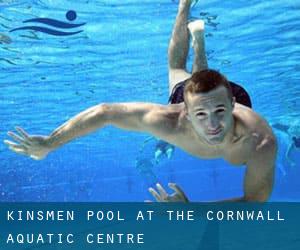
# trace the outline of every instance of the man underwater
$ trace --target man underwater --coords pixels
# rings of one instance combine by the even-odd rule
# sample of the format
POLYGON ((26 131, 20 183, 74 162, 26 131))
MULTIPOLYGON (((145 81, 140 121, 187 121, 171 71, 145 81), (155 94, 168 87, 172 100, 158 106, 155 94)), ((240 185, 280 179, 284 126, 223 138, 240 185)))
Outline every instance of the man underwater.
MULTIPOLYGON (((204 22, 200 20, 192 22, 187 25, 192 0, 180 0, 178 11, 168 50, 169 66, 169 83, 170 105, 164 105, 149 103, 112 103, 96 105, 78 114, 53 131, 49 136, 42 136, 28 135, 22 128, 17 127, 18 134, 7 132, 17 143, 5 140, 10 149, 20 154, 24 154, 34 159, 43 159, 47 154, 74 139, 92 132, 107 125, 113 125, 122 129, 148 133, 182 149, 188 153, 201 158, 222 158, 234 165, 246 165, 246 171, 244 179, 244 196, 230 199, 225 201, 266 201, 272 192, 274 175, 274 168, 277 149, 276 140, 270 127, 265 120, 252 110, 249 97, 242 87, 229 81, 219 72, 207 68, 204 43, 204 22), (186 63, 189 46, 189 32, 190 32, 195 55, 193 64, 192 75, 186 71, 186 63)), ((148 189, 157 201, 189 201, 183 191, 175 184, 168 184, 176 193, 170 195, 157 183, 158 192, 152 189, 148 189)))

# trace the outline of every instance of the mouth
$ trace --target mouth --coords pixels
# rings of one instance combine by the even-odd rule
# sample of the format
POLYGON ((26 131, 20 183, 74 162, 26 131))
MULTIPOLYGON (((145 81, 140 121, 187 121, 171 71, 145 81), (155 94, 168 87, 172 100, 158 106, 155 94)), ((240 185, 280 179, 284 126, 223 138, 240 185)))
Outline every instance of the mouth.
POLYGON ((222 131, 222 128, 220 127, 214 130, 209 130, 207 134, 210 135, 214 135, 212 136, 217 135, 222 131))

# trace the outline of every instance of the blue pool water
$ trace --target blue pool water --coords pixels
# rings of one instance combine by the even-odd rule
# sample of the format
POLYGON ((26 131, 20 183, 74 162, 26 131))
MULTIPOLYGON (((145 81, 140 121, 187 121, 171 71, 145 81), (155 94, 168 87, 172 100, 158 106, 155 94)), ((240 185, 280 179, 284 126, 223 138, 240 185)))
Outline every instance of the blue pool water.
MULTIPOLYGON (((29 1, 13 0, 0 0, 0 7, 0 163, 0 201, 142 201, 150 198, 147 188, 154 178, 139 174, 134 162, 141 156, 151 158, 154 143, 150 141, 140 153, 142 144, 149 135, 123 131, 110 127, 76 140, 52 153, 45 160, 37 161, 15 154, 7 149, 2 141, 9 138, 5 133, 18 125, 24 127, 29 133, 45 135, 77 113, 93 105, 104 102, 143 101, 161 103, 166 103, 168 98, 167 81, 167 46, 177 9, 177 1, 165 0, 136 0, 70 1, 33 0, 29 1), (50 18, 66 21, 65 15, 68 10, 76 11, 77 17, 74 23, 87 23, 79 28, 82 32, 72 36, 55 36, 35 31, 8 31, 27 25, 22 21, 34 18, 50 18)), ((254 109, 272 123, 299 124, 300 84, 300 21, 299 16, 300 2, 292 0, 237 1, 201 0, 192 11, 191 19, 202 18, 206 23, 206 45, 210 67, 220 70, 232 81, 242 83, 252 97, 254 109)), ((205 161, 192 157, 177 148, 172 160, 164 160, 152 170, 158 181, 165 185, 169 182, 176 182, 183 188, 192 201, 202 201, 241 196, 244 167, 233 167, 222 160, 205 161)), ((280 139, 279 159, 276 163, 286 170, 285 177, 277 167, 272 200, 300 200, 299 163, 299 151, 291 153, 296 164, 294 168, 289 167, 284 156, 291 139, 286 133, 278 132, 280 139)))

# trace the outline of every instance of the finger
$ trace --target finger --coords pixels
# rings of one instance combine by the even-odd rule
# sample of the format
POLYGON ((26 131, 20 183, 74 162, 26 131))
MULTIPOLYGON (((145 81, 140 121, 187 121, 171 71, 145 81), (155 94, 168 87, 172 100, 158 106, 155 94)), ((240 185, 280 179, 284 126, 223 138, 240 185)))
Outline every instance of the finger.
POLYGON ((23 145, 17 144, 13 142, 8 140, 4 140, 3 142, 11 149, 21 149, 25 150, 26 149, 23 145))
POLYGON ((20 143, 21 144, 25 144, 26 143, 23 138, 16 134, 12 132, 10 132, 6 133, 16 141, 20 143))
POLYGON ((2 142, 8 146, 12 146, 19 145, 13 142, 8 140, 5 140, 2 142))
POLYGON ((16 153, 21 154, 27 155, 26 154, 26 150, 24 149, 11 146, 11 147, 8 148, 16 153))
POLYGON ((26 134, 26 131, 20 127, 15 127, 15 128, 22 136, 24 138, 28 140, 30 140, 30 138, 28 134, 27 132, 26 134))
POLYGON ((168 186, 172 189, 182 197, 186 199, 187 199, 183 191, 177 184, 173 183, 169 183, 168 186))
POLYGON ((38 156, 33 155, 29 155, 29 157, 35 160, 41 160, 42 158, 38 156))
POLYGON ((161 201, 161 199, 160 195, 152 188, 147 189, 149 190, 149 191, 156 200, 157 201, 161 201))
POLYGON ((22 145, 18 144, 17 144, 13 142, 8 140, 4 140, 3 142, 9 147, 26 148, 22 145))
POLYGON ((160 194, 160 195, 162 198, 163 199, 167 198, 168 194, 167 193, 162 186, 158 183, 157 182, 156 186, 160 194))

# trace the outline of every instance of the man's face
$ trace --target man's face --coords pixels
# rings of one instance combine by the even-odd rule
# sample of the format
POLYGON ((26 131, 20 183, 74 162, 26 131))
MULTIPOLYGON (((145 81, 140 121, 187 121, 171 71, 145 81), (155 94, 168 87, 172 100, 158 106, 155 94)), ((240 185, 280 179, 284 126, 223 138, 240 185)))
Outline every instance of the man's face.
POLYGON ((222 142, 225 136, 231 127, 233 122, 232 112, 234 103, 229 97, 226 88, 222 86, 217 88, 206 93, 200 93, 194 94, 188 93, 186 97, 186 102, 187 108, 188 118, 191 122, 195 130, 200 137, 206 140, 206 142, 212 145, 218 144, 222 142))

